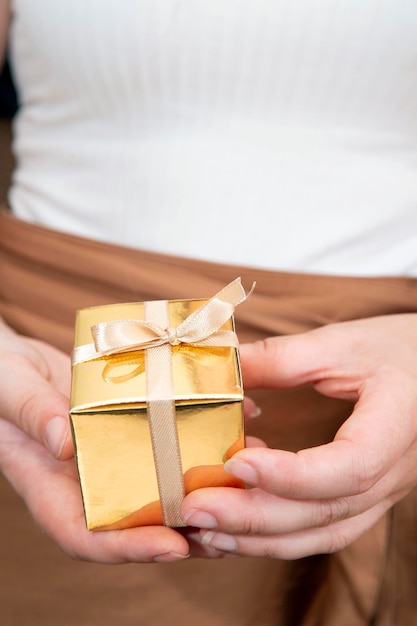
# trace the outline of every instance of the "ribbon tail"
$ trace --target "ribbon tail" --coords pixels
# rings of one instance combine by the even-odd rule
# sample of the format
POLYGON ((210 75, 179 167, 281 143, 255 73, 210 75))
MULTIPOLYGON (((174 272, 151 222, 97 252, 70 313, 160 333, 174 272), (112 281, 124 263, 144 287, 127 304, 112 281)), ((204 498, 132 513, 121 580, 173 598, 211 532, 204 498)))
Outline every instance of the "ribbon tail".
POLYGON ((250 290, 247 295, 242 285, 240 276, 238 277, 218 292, 214 297, 218 299, 223 301, 230 302, 234 307, 240 304, 250 296, 256 286, 254 282, 250 290))
POLYGON ((76 365, 81 363, 94 360, 100 357, 100 354, 98 354, 93 343, 85 344, 74 348, 72 352, 72 365, 76 365))
POLYGON ((233 315, 235 307, 244 301, 252 292, 255 286, 255 283, 248 294, 244 291, 240 278, 237 278, 221 290, 214 296, 206 302, 184 320, 177 328, 177 335, 180 342, 198 344, 202 341, 215 334, 228 319, 233 315))

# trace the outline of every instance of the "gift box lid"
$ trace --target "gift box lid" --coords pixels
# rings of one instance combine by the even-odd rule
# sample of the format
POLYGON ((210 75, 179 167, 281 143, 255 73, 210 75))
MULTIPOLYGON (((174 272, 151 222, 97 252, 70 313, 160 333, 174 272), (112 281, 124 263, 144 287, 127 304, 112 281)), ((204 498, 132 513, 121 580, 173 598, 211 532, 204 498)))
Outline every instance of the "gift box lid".
MULTIPOLYGON (((146 350, 140 349, 101 357, 74 364, 72 370, 71 413, 98 411, 108 411, 144 408, 146 404, 146 350)), ((238 353, 236 347, 222 346, 203 346, 182 343, 171 346, 172 378, 175 402, 182 405, 242 401, 243 394, 238 353)), ((75 334, 75 348, 91 343, 92 339, 91 329, 96 324, 121 320, 144 320, 144 303, 124 303, 83 309, 77 312, 75 334)), ((205 302, 205 300, 173 300, 166 303, 170 327, 176 328, 205 302)), ((220 330, 234 331, 233 315, 226 323, 222 325, 220 330)))

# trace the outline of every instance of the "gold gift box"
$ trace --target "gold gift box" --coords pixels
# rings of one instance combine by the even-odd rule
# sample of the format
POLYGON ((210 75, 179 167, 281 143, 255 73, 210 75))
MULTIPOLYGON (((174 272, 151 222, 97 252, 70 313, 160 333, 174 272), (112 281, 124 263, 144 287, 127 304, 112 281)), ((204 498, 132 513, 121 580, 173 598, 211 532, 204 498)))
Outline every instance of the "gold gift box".
MULTIPOLYGON (((163 518, 147 413, 146 368, 145 349, 115 354, 73 364, 70 415, 87 526, 91 530, 119 529, 137 526, 163 524, 163 518)), ((185 493, 206 486, 228 486, 243 487, 242 483, 223 470, 223 463, 237 451, 244 447, 243 395, 237 349, 233 347, 187 345, 182 343, 171 346, 171 360, 176 422, 185 493)), ((127 303, 90 308, 77 311, 75 338, 75 349, 91 342, 91 330, 96 324, 120 320, 144 320, 144 303, 127 303)), ((205 302, 196 300, 167 301, 167 310, 170 326, 176 328, 205 302)), ((220 329, 234 331, 233 316, 220 329)))

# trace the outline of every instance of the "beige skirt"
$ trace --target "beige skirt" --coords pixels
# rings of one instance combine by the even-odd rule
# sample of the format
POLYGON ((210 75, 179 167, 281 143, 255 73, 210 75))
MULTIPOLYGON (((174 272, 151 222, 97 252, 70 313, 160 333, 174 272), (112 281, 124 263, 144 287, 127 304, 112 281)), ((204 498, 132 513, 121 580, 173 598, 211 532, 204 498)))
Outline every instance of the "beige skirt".
MULTIPOLYGON (((30 519, 22 504, 3 479, 0 484, 1 529, 0 552, 0 622, 8 626, 109 626, 114 624, 160 626, 169 622, 192 626, 362 626, 415 625, 417 621, 417 499, 415 491, 395 506, 375 527, 351 546, 337 554, 312 557, 293 562, 262 559, 191 560, 170 564, 111 566, 75 562, 63 555, 30 519)), ((47 341, 68 352, 72 346, 75 309, 116 302, 182 298, 209 297, 239 275, 247 287, 256 279, 257 287, 250 299, 236 311, 237 330, 241 341, 250 341, 272 335, 300 332, 333 322, 376 315, 417 311, 417 280, 409 278, 347 278, 276 272, 196 261, 124 248, 68 235, 22 222, 3 210, 0 215, 0 313, 18 332, 47 341)), ((266 391, 252 394, 263 409, 263 416, 250 425, 249 432, 263 438, 273 447, 294 450, 330 441, 351 410, 349 403, 323 397, 307 386, 294 390, 266 391)))

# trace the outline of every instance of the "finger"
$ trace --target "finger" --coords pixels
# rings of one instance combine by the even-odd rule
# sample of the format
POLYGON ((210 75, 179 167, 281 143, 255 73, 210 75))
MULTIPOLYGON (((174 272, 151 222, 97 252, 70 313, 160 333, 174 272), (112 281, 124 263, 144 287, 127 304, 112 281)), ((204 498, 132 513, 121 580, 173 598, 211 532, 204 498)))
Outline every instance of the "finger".
POLYGON ((254 419, 260 416, 262 412, 260 408, 251 397, 246 396, 244 399, 244 411, 245 419, 248 420, 254 419))
POLYGON ((254 447, 261 448, 266 448, 268 447, 267 443, 260 439, 256 437, 252 436, 248 436, 245 441, 247 449, 248 448, 254 447))
POLYGON ((404 384, 399 396, 392 392, 391 386, 374 389, 369 393, 365 391, 352 415, 340 429, 332 443, 303 450, 296 453, 278 450, 252 448, 243 450, 235 454, 225 465, 225 469, 248 484, 258 487, 273 494, 291 498, 306 499, 334 498, 362 493, 373 487, 402 457, 407 451, 415 436, 417 418, 416 407, 412 406, 414 395, 406 393, 404 384), (407 416, 408 424, 403 417, 403 426, 400 430, 394 417, 399 411, 402 416, 407 416))
POLYGON ((349 322, 319 328, 299 335, 276 337, 241 346, 241 358, 243 381, 246 389, 263 388, 275 389, 310 384, 314 385, 318 391, 329 396, 356 402, 361 384, 366 376, 370 373, 365 365, 366 359, 361 360, 358 356, 362 351, 352 348, 358 341, 356 333, 352 336, 349 330, 349 322))
POLYGON ((224 552, 207 545, 202 544, 200 529, 189 527, 187 528, 181 528, 177 530, 187 541, 189 548, 190 556, 197 558, 202 558, 217 559, 222 558, 225 556, 224 552))
POLYGON ((240 345, 240 352, 243 382, 246 389, 275 388, 300 385, 319 378, 323 375, 323 370, 327 370, 326 363, 322 363, 325 356, 323 348, 323 340, 314 331, 305 334, 269 338, 249 344, 240 345))
POLYGON ((202 544, 215 550, 240 556, 277 558, 288 560, 298 559, 317 554, 333 553, 341 550, 352 543, 373 526, 381 518, 391 505, 390 501, 384 501, 364 513, 348 520, 344 520, 323 528, 317 528, 286 534, 271 536, 232 535, 212 530, 201 531, 202 544))
MULTIPOLYGON (((272 495, 258 489, 243 490, 237 489, 222 489, 221 493, 216 489, 205 488, 189 494, 184 501, 181 511, 184 522, 191 526, 219 531, 235 535, 269 535, 284 534, 327 525, 367 510, 371 496, 362 499, 344 498, 329 500, 292 500, 272 495)), ((372 497, 372 505, 376 504, 372 497)))
POLYGON ((41 373, 43 372, 51 384, 61 393, 68 398, 70 394, 71 378, 71 364, 70 357, 65 353, 57 349, 53 346, 32 338, 28 338, 29 343, 35 347, 40 352, 42 359, 47 365, 47 369, 41 368, 41 373))
POLYGON ((172 529, 161 527, 146 527, 115 531, 90 532, 86 530, 80 489, 74 461, 59 462, 52 458, 43 447, 29 438, 10 423, 0 419, 0 456, 4 473, 17 492, 21 494, 35 519, 40 525, 67 554, 74 558, 105 563, 118 563, 180 560, 188 556, 188 545, 186 540, 178 533, 172 529))
MULTIPOLYGON (((73 455, 73 449, 68 418, 69 404, 68 396, 61 392, 55 385, 58 378, 61 389, 66 389, 65 376, 57 374, 62 368, 62 363, 56 362, 56 369, 50 374, 47 365, 41 368, 20 354, 8 353, 7 360, 2 360, 0 367, 0 377, 2 381, 2 392, 0 396, 0 415, 18 427, 30 437, 46 446, 56 458, 67 459, 73 455)), ((65 361, 68 368, 69 361, 67 357, 65 361)))
POLYGON ((296 453, 266 448, 249 448, 237 453, 225 465, 226 470, 249 485, 258 487, 274 495, 299 499, 313 499, 334 498, 352 495, 367 491, 378 479, 379 472, 374 472, 365 468, 366 461, 363 454, 357 450, 351 441, 342 440, 310 449, 306 449, 296 453))
POLYGON ((396 490, 395 477, 380 483, 373 489, 363 494, 341 498, 314 500, 294 500, 273 495, 256 488, 248 490, 208 488, 197 490, 186 497, 181 510, 184 522, 193 527, 212 529, 234 535, 270 535, 285 534, 317 527, 325 527, 342 520, 352 518, 374 507, 379 502, 389 498, 392 503, 408 494, 409 489, 396 490))

